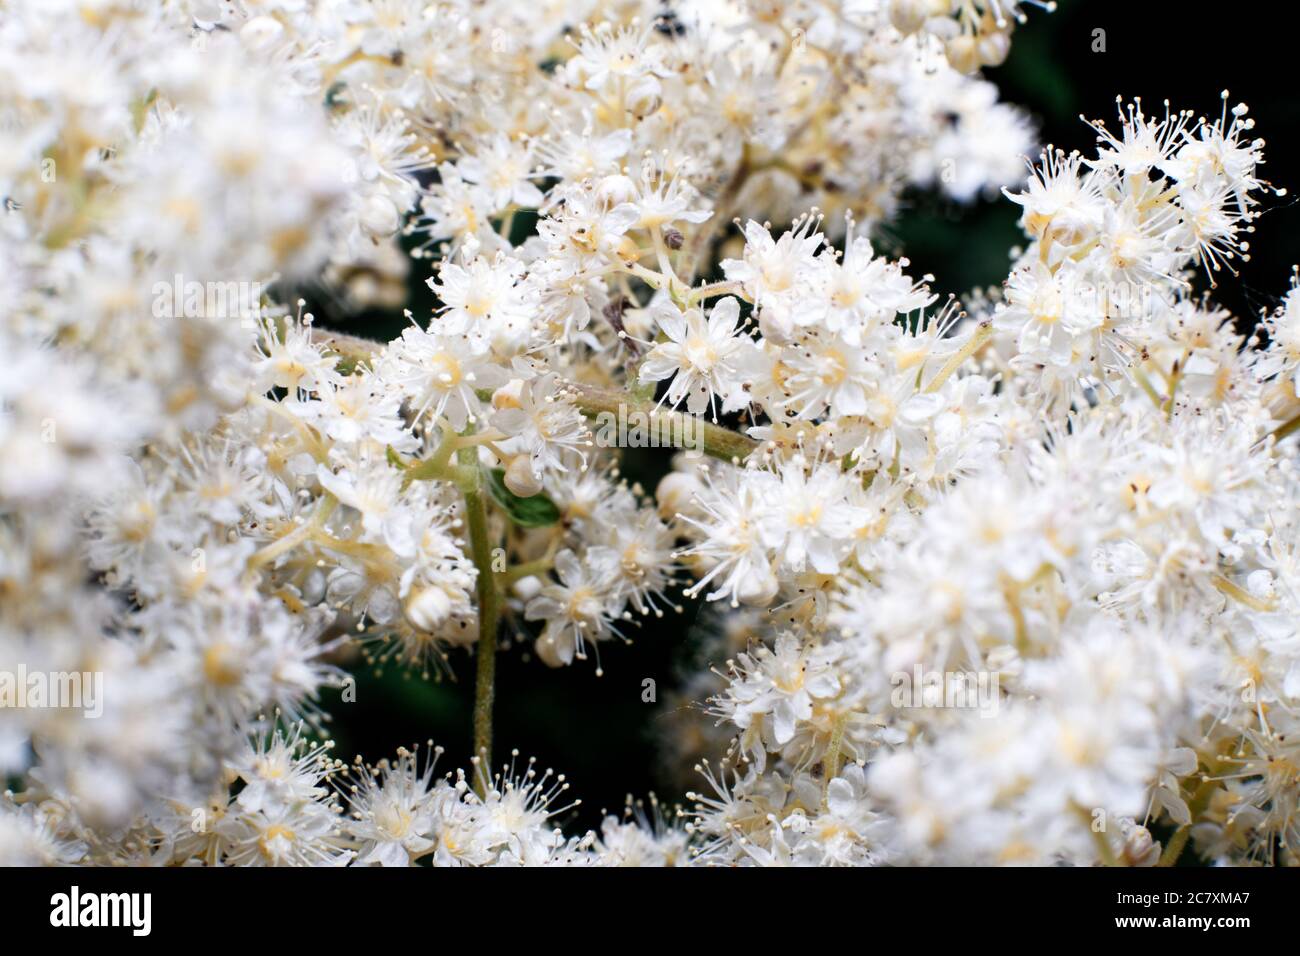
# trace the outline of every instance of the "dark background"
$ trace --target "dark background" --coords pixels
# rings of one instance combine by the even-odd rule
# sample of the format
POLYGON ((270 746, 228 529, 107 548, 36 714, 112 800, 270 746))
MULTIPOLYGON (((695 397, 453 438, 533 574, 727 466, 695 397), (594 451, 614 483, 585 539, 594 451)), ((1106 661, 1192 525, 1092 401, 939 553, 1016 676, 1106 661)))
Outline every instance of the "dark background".
MULTIPOLYGON (((1016 31, 1008 63, 987 73, 1006 101, 1026 108, 1040 125, 1041 142, 1089 152, 1096 136, 1078 117, 1104 118, 1115 128, 1115 95, 1141 96, 1148 114, 1163 113, 1163 101, 1214 117, 1220 113, 1220 90, 1230 89, 1230 104, 1245 101, 1268 147, 1263 175, 1275 185, 1300 190, 1300 106, 1292 81, 1299 13, 1289 4, 1194 5, 1146 0, 1063 0, 1053 15, 1031 8, 1029 23, 1016 31), (1095 29, 1105 30, 1106 52, 1092 52, 1095 29)), ((512 648, 498 655, 495 762, 507 759, 512 748, 566 774, 584 803, 571 820, 576 827, 597 826, 601 808, 619 808, 628 792, 641 796, 654 789, 669 803, 683 799, 682 778, 666 772, 654 738, 674 720, 672 694, 684 662, 698 648, 698 606, 674 595, 687 610, 633 632, 634 646, 611 643, 601 646, 604 677, 596 678, 592 661, 553 671, 512 648), (658 702, 641 703, 642 679, 657 681, 658 702)), ((448 750, 440 769, 468 766, 473 680, 473 658, 459 651, 451 656, 455 679, 433 683, 392 668, 380 677, 357 666, 358 702, 346 705, 328 697, 337 756, 347 761, 358 751, 371 761, 430 737, 448 750)), ((882 250, 912 259, 911 274, 934 273, 936 291, 961 293, 973 287, 999 284, 1007 274, 1009 248, 1024 240, 1016 225, 1020 208, 1004 200, 962 208, 927 195, 915 195, 902 218, 881 239, 882 250)), ((1214 299, 1249 325, 1263 308, 1272 308, 1289 287, 1290 267, 1300 256, 1300 216, 1292 198, 1267 197, 1252 243, 1252 261, 1238 265, 1240 278, 1222 274, 1214 299)), ((382 312, 345 317, 323 300, 311 304, 321 323, 376 338, 394 335, 404 325, 400 314, 382 312)), ((414 264, 409 308, 422 319, 434 305, 424 284, 426 264, 414 264)), ((625 470, 652 488, 663 462, 627 459, 625 470)))
MULTIPOLYGON (((1058 10, 1050 15, 1029 7, 1029 22, 1015 32, 1008 62, 984 75, 998 86, 1002 100, 1026 108, 1039 124, 1040 142, 1090 154, 1096 135, 1079 117, 1105 120, 1113 132, 1118 129, 1115 96, 1140 97, 1147 115, 1163 116, 1165 99, 1173 110, 1190 109, 1213 120, 1221 114, 1220 92, 1230 90, 1229 107, 1244 101, 1257 124, 1251 135, 1266 140, 1263 178, 1289 191, 1287 197, 1261 196, 1267 214, 1257 221, 1249 262, 1236 264, 1240 277, 1220 273, 1214 299, 1241 319, 1254 320, 1262 307, 1271 309, 1289 287, 1290 270, 1300 255, 1300 214, 1294 204, 1300 185, 1300 103, 1293 78, 1300 13, 1295 4, 1250 2, 1228 5, 1147 0, 1061 0, 1058 10), (1105 30, 1106 53, 1093 53, 1093 30, 1105 30)), ((1007 272, 1007 250, 1023 238, 1015 224, 1021 208, 1005 201, 965 210, 917 196, 911 212, 892 230, 914 265, 912 274, 934 273, 937 290, 959 293, 976 285, 1000 284, 1007 272)))

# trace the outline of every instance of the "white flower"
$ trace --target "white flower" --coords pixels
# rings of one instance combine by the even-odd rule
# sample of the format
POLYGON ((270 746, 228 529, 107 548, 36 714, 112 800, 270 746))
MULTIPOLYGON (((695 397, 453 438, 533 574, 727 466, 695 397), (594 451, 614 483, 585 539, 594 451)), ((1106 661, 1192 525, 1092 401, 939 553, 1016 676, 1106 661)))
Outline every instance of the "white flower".
POLYGON ((386 461, 379 461, 353 471, 346 470, 336 474, 322 465, 318 466, 317 478, 323 488, 345 505, 361 513, 362 525, 367 534, 376 539, 382 539, 390 526, 390 521, 401 518, 398 499, 402 489, 402 475, 386 461))
POLYGON ((1293 282, 1293 287, 1273 316, 1265 320, 1270 333, 1270 342, 1268 350, 1261 358, 1257 367, 1262 376, 1291 376, 1294 395, 1300 398, 1300 288, 1293 282))
POLYGON ((512 206, 534 208, 543 204, 543 194, 530 180, 535 175, 531 144, 525 141, 514 141, 498 133, 488 143, 460 160, 457 165, 464 179, 489 189, 494 210, 502 210, 512 206))
POLYGON ((611 626, 623 604, 617 590, 611 586, 617 574, 618 555, 608 547, 589 548, 581 557, 570 550, 561 551, 554 559, 558 583, 547 584, 526 606, 526 619, 546 621, 544 628, 536 643, 537 654, 549 666, 569 665, 574 659, 585 660, 588 643, 595 644, 610 637, 614 633, 611 626))
POLYGON ((587 89, 600 92, 613 83, 623 84, 626 95, 637 98, 655 93, 659 87, 655 77, 665 72, 658 62, 658 50, 648 43, 654 28, 653 23, 648 22, 642 25, 625 28, 611 28, 607 24, 595 31, 587 30, 579 41, 577 54, 566 65, 566 73, 572 82, 581 83, 587 89))
POLYGON ((377 370, 382 379, 389 382, 411 401, 418 417, 445 418, 456 431, 463 430, 469 421, 478 417, 482 406, 476 392, 481 389, 490 390, 504 383, 507 373, 476 345, 473 336, 427 332, 412 325, 379 359, 377 370))
POLYGON ((656 322, 668 341, 654 346, 639 366, 639 379, 647 382, 673 378, 664 399, 676 407, 685 400, 689 410, 697 414, 710 407, 716 419, 718 399, 725 414, 743 407, 749 402, 745 387, 752 372, 756 347, 751 339, 739 328, 740 305, 734 297, 724 297, 712 306, 707 319, 699 308, 692 308, 684 312, 664 301, 653 313, 656 322))
MULTIPOLYGON (((343 824, 347 831, 359 844, 354 865, 409 866, 434 850, 435 801, 430 785, 440 748, 435 749, 422 772, 418 766, 418 753, 401 748, 396 762, 383 761, 378 767, 355 767, 353 778, 356 782, 345 788, 343 795, 349 807, 343 824)), ((434 786, 439 789, 447 786, 442 780, 434 786)))
POLYGON ((443 264, 438 281, 430 279, 428 284, 444 303, 444 310, 436 320, 433 330, 444 335, 467 335, 472 339, 493 343, 509 341, 522 344, 532 326, 532 311, 535 306, 530 302, 527 288, 520 283, 525 267, 517 260, 501 254, 490 261, 482 257, 474 259, 465 268, 449 262, 443 264))
POLYGON ((683 556, 699 561, 703 572, 686 593, 691 597, 713 584, 707 598, 711 601, 729 597, 734 607, 741 602, 763 606, 776 596, 780 584, 772 566, 775 531, 767 522, 774 479, 767 471, 747 472, 723 466, 716 472, 706 473, 706 484, 692 503, 691 513, 680 513, 680 520, 693 529, 697 542, 682 552, 683 556))
POLYGON ((334 370, 335 362, 312 342, 311 326, 295 322, 286 324, 282 333, 278 333, 272 322, 264 319, 258 344, 260 355, 253 369, 257 377, 255 391, 264 392, 272 387, 283 388, 295 393, 298 389, 313 390, 337 382, 339 377, 334 370))
POLYGON ((836 463, 808 463, 796 455, 779 473, 779 483, 773 482, 767 489, 772 511, 768 522, 780 541, 777 552, 784 564, 797 573, 809 566, 820 574, 833 574, 839 570, 841 560, 850 548, 855 527, 861 518, 850 498, 854 478, 844 473, 836 463))
POLYGON ((540 492, 545 474, 579 465, 585 468, 588 448, 592 443, 591 434, 581 413, 559 390, 557 375, 549 374, 526 383, 516 380, 494 394, 490 424, 510 437, 498 445, 506 454, 518 454, 519 469, 513 463, 507 468, 506 482, 516 494, 527 497, 540 492))
MULTIPOLYGON (((1300 470, 1294 462, 1300 406, 1300 282, 1255 328, 1215 303, 1214 287, 1252 252, 1265 149, 1246 108, 1223 97, 1217 117, 1124 105, 1089 156, 1049 148, 1022 181, 1031 127, 976 71, 1002 63, 1032 0, 650 3, 370 0, 132 3, 121 0, 7 0, 0 30, 0 301, 0 666, 0 772, 18 783, 0 802, 0 862, 28 865, 412 866, 1152 864, 1166 855, 1228 866, 1294 862, 1300 847, 1300 470), (476 746, 491 736, 486 704, 548 680, 544 669, 490 666, 498 653, 559 666, 587 657, 645 617, 693 613, 662 735, 668 760, 697 763, 709 786, 674 815, 651 799, 580 833, 565 776, 483 753, 441 778, 412 751, 347 772, 319 736, 328 686, 365 711, 343 669, 389 664, 459 677, 447 700, 476 698, 476 746), (933 279, 876 253, 915 189, 965 203, 1008 186, 1025 235, 1001 286, 974 290, 928 317, 933 279), (655 403, 715 419, 663 468, 594 443, 585 417, 655 403), (357 309, 401 309, 410 281, 428 279, 434 313, 387 343, 325 329, 283 297, 309 288, 329 326, 357 309), (17 666, 52 679, 17 693, 17 666), (897 698, 900 677, 921 682, 919 700, 897 698), (653 500, 638 481, 667 472, 653 500)), ((347 331, 378 334, 368 310, 347 331)), ((606 655, 635 683, 621 646, 606 655)))
POLYGON ((838 260, 826 254, 821 257, 829 263, 824 278, 829 307, 824 324, 829 331, 841 333, 850 344, 861 345, 865 337, 883 325, 888 326, 897 315, 918 312, 934 302, 936 297, 923 286, 915 283, 901 271, 907 262, 893 263, 875 257, 871 242, 865 237, 854 237, 851 223, 844 253, 838 260))
POLYGON ((345 866, 353 855, 344 846, 335 815, 327 806, 320 803, 308 801, 286 806, 278 805, 268 809, 227 815, 218 822, 222 838, 231 845, 224 862, 237 866, 345 866))
POLYGON ((796 327, 818 321, 821 316, 815 291, 822 284, 825 261, 816 255, 823 242, 821 234, 813 230, 820 222, 810 215, 797 223, 795 228, 774 239, 767 228, 752 220, 743 227, 746 243, 743 259, 725 259, 721 265, 728 280, 739 282, 743 285, 746 295, 760 311, 760 316, 777 333, 788 337, 796 327))
POLYGON ((714 713, 736 725, 742 731, 741 746, 761 772, 765 766, 767 749, 778 750, 794 738, 797 724, 812 717, 814 704, 833 697, 840 692, 841 682, 834 665, 834 650, 803 644, 795 635, 787 633, 778 637, 773 648, 761 647, 749 653, 740 654, 732 666, 734 674, 725 693, 714 700, 714 713))
POLYGON ((712 216, 712 211, 706 208, 691 208, 702 202, 695 190, 683 175, 672 176, 662 174, 656 179, 646 176, 637 184, 635 196, 632 200, 640 212, 639 228, 658 230, 664 226, 676 222, 695 224, 704 222, 712 216))
POLYGON ((287 736, 278 726, 269 737, 254 735, 249 738, 245 751, 232 761, 231 768, 245 784, 235 801, 243 809, 251 813, 282 806, 290 806, 324 796, 327 791, 320 785, 322 774, 329 763, 325 756, 329 749, 321 745, 312 745, 301 735, 302 727, 297 724, 287 736))

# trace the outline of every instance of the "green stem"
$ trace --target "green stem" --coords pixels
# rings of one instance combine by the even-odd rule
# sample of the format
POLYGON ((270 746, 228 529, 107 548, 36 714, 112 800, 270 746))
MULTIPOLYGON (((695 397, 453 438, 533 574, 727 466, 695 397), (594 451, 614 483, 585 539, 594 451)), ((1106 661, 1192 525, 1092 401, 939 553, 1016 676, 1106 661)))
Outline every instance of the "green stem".
MULTIPOLYGON (((565 381, 564 386, 580 411, 591 418, 603 412, 617 415, 637 411, 648 416, 660 436, 701 436, 704 453, 723 460, 745 459, 760 443, 745 435, 687 414, 659 409, 654 403, 622 390, 565 381)), ((327 331, 313 333, 313 338, 352 363, 363 363, 383 347, 382 343, 340 333, 327 331)), ((427 471, 435 467, 421 463, 413 468, 411 478, 436 477, 463 481, 460 468, 450 475, 440 470, 435 474, 423 474, 417 470, 424 464, 427 471)), ((979 346, 968 343, 954 369, 979 346)), ((975 337, 981 344, 987 337, 977 332, 975 337)), ((940 375, 945 378, 952 370, 941 370, 940 375)), ((676 447, 686 447, 684 442, 676 447)))
POLYGON ((822 806, 824 811, 827 806, 829 784, 839 775, 844 735, 849 716, 845 714, 835 719, 832 734, 827 753, 823 761, 822 806))
POLYGON ((659 409, 654 403, 639 399, 625 391, 570 382, 564 384, 578 409, 590 418, 605 413, 624 417, 632 412, 646 415, 654 429, 654 434, 677 442, 673 447, 688 447, 693 435, 699 437, 704 453, 723 460, 743 460, 760 445, 758 441, 740 433, 687 414, 659 409))
POLYGON ((1083 825, 1089 828, 1097 853, 1102 865, 1106 867, 1114 867, 1120 865, 1110 844, 1104 829, 1099 831, 1094 827, 1092 814, 1084 806, 1072 802, 1071 806, 1083 825))
MULTIPOLYGON (((1099 832, 1094 830, 1093 835, 1094 843, 1103 866, 1108 867, 1116 867, 1120 865, 1114 853, 1104 832, 1099 832)), ((1091 829, 1091 823, 1089 819, 1088 824, 1091 829)))
POLYGON ((957 369, 983 347, 992 337, 993 331, 992 322, 986 321, 979 325, 966 344, 953 355, 924 389, 924 393, 932 393, 938 390, 957 369))
POLYGON ((687 305, 693 305, 703 302, 708 299, 726 295, 735 295, 748 301, 748 297, 745 295, 742 284, 736 281, 728 281, 724 280, 697 287, 691 290, 688 296, 687 305))
POLYGON ((1298 430, 1300 430, 1300 415, 1298 415, 1272 431, 1272 436, 1279 442, 1298 430))
POLYGON ((474 442, 467 442, 461 435, 449 434, 429 458, 408 463, 404 477, 404 484, 419 480, 451 480, 461 484, 475 480, 477 473, 477 459, 470 467, 463 464, 453 465, 451 461, 453 455, 466 449, 473 451, 474 442))
POLYGON ((477 461, 478 448, 471 446, 458 450, 463 477, 461 488, 465 501, 472 558, 478 572, 476 584, 479 609, 479 634, 476 650, 476 675, 473 732, 474 755, 479 759, 478 771, 475 775, 474 787, 481 797, 485 795, 491 770, 493 704, 495 695, 495 670, 500 603, 500 594, 492 567, 491 543, 488 526, 487 505, 477 461))
POLYGON ((1191 832, 1191 824, 1186 824, 1179 827, 1170 839, 1158 861, 1157 866, 1162 867, 1172 867, 1182 854, 1191 832))
POLYGON ((1135 380, 1157 408, 1163 410, 1165 405, 1166 400, 1155 390, 1152 384, 1141 368, 1134 366, 1132 370, 1135 380))
MULTIPOLYGON (((1216 791, 1222 783, 1214 777, 1223 770, 1223 760, 1220 754, 1206 762, 1206 771, 1200 784, 1188 801, 1190 822, 1179 827, 1171 837, 1156 865, 1160 867, 1171 867, 1175 865, 1182 854, 1190 836, 1192 826, 1208 807, 1216 791)), ((1227 745, 1220 745, 1221 754, 1227 745)))
POLYGON ((1259 598, 1239 586, 1221 574, 1213 573, 1209 579, 1220 592, 1257 612, 1264 613, 1270 613, 1278 609, 1276 603, 1268 600, 1259 598))
POLYGON ((293 530, 266 545, 248 558, 247 569, 251 571, 271 563, 279 557, 306 541, 318 530, 323 527, 325 522, 337 508, 339 502, 333 495, 326 493, 318 502, 311 517, 293 530))
POLYGON ((545 557, 511 566, 501 575, 501 582, 503 587, 507 587, 524 578, 541 575, 551 570, 553 566, 553 557, 545 557))

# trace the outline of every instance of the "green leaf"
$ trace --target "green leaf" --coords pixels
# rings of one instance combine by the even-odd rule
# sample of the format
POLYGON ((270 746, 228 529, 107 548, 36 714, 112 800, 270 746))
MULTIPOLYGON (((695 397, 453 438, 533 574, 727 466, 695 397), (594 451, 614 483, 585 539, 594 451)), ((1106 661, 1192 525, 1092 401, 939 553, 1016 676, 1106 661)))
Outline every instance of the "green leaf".
POLYGON ((494 468, 484 472, 491 495, 515 524, 527 528, 545 527, 556 523, 560 517, 560 510, 552 500, 544 494, 540 494, 525 498, 516 495, 507 488, 504 481, 504 469, 494 468))

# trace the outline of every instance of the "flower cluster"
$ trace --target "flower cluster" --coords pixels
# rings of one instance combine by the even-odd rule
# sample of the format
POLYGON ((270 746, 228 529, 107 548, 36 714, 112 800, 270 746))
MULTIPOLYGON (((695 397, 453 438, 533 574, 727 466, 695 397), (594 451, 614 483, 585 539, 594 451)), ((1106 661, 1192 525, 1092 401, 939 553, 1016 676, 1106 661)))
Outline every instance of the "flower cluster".
POLYGON ((1117 129, 1097 121, 1095 156, 1048 149, 1024 179, 1033 128, 976 73, 1003 60, 1027 5, 1011 1, 511 0, 11 0, 0 17, 0 355, 0 777, 0 863, 204 865, 812 865, 1172 862, 1187 849, 1214 863, 1295 861, 1300 803, 1300 481, 1294 465, 1300 408, 1300 290, 1248 332, 1193 288, 1233 270, 1270 187, 1244 105, 1208 117, 1122 105, 1117 129), (664 751, 696 760, 704 783, 674 810, 652 798, 575 835, 565 776, 490 756, 494 655, 522 652, 555 669, 594 658, 697 597, 712 630, 681 690, 706 726, 677 722, 664 751), (395 665, 429 678, 478 665, 473 762, 439 776, 433 744, 371 763, 332 758, 327 712, 355 702, 356 670, 395 665), (1027 234, 1002 291, 944 301, 878 242, 906 191, 925 188, 961 203, 1006 192, 1027 234), (411 264, 438 302, 388 343, 317 328, 304 297, 326 297, 341 310, 404 306, 411 264), (652 494, 630 477, 591 419, 638 415, 684 449, 652 494), (498 649, 504 623, 531 640, 498 649))
MULTIPOLYGON (((759 402, 772 422, 749 429, 764 442, 744 464, 678 471, 666 491, 695 483, 679 519, 693 544, 683 552, 715 597, 772 608, 775 645, 735 656, 712 711, 737 732, 729 768, 709 775, 715 792, 700 798, 692 826, 706 858, 724 862, 1082 863, 1171 861, 1189 843, 1214 862, 1292 861, 1300 842, 1293 817, 1300 793, 1291 767, 1297 682, 1294 538, 1300 531, 1293 434, 1298 406, 1289 341, 1294 292, 1263 324, 1270 342, 1238 332, 1230 316, 1189 292, 1198 267, 1212 279, 1242 253, 1259 198, 1261 150, 1243 106, 1227 110, 1213 121, 1178 112, 1153 121, 1136 105, 1123 111, 1118 133, 1099 123, 1096 159, 1047 151, 1024 189, 1008 196, 1023 208, 1026 245, 998 299, 986 302, 945 340, 907 333, 878 354, 911 356, 911 373, 887 386, 900 413, 869 428, 823 404, 781 429, 772 404, 759 402), (1167 848, 1151 836, 1153 821, 1174 828, 1167 848), (917 687, 913 676, 934 675, 932 694, 917 687)), ((785 304, 761 285, 770 269, 741 272, 759 319, 764 351, 781 340, 785 304)), ((811 270, 813 244, 798 227, 777 241, 750 231, 745 253, 756 261, 781 244, 811 270)), ((869 391, 891 366, 879 362, 842 377, 869 391)), ((809 287, 793 301, 819 311, 836 300, 809 287)), ((821 337, 835 324, 824 312, 811 325, 821 337)))

